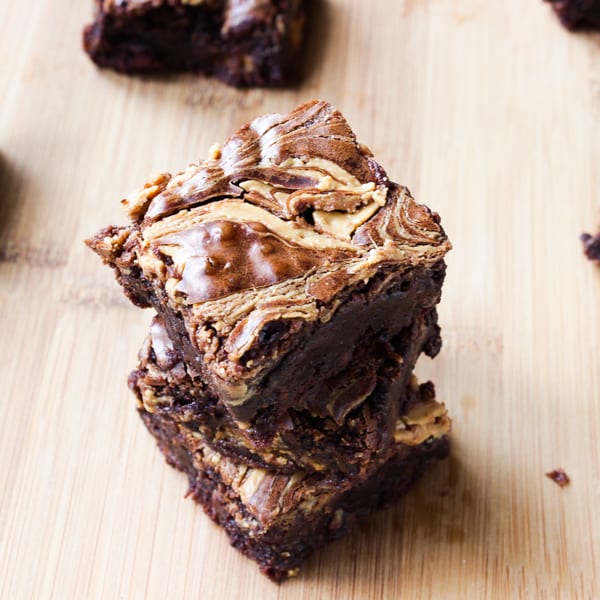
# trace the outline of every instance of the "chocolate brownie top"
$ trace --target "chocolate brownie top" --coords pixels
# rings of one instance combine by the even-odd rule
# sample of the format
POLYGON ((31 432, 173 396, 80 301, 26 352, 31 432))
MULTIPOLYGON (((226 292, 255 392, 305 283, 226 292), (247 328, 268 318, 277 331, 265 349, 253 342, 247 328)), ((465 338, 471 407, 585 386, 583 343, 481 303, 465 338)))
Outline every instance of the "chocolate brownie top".
POLYGON ((301 106, 288 115, 269 114, 256 119, 219 147, 213 149, 211 158, 174 176, 161 174, 124 202, 140 233, 139 261, 144 271, 164 280, 168 293, 176 302, 184 297, 187 304, 207 303, 242 291, 279 286, 297 278, 306 291, 299 295, 325 301, 350 279, 365 278, 381 262, 432 263, 440 259, 450 247, 436 215, 414 202, 406 189, 393 185, 365 147, 359 144, 342 115, 327 103, 314 101, 301 106))

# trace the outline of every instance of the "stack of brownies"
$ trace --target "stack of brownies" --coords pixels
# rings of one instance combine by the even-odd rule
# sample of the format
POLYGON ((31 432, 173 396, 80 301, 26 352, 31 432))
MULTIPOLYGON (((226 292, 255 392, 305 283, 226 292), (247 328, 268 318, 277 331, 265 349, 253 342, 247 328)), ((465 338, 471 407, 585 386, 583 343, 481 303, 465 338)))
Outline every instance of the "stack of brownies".
POLYGON ((190 493, 227 532, 232 544, 260 564, 261 571, 278 581, 296 573, 300 564, 314 549, 345 533, 356 520, 400 497, 433 461, 447 455, 450 423, 443 405, 436 402, 432 383, 418 384, 412 372, 420 353, 435 357, 441 345, 436 309, 445 273, 444 255, 451 247, 435 213, 414 202, 407 189, 391 182, 366 147, 359 143, 341 114, 325 102, 312 101, 286 115, 268 114, 243 127, 207 160, 176 175, 161 174, 124 202, 132 222, 124 227, 109 226, 87 242, 113 268, 128 297, 139 307, 152 307, 157 311, 130 382, 141 417, 170 464, 189 475, 190 493))

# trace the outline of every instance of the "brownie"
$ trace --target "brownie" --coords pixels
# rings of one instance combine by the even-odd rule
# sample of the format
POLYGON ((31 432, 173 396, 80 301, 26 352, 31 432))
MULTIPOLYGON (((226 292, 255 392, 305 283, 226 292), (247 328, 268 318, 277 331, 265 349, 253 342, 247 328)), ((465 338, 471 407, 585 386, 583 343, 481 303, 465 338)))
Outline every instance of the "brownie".
POLYGON ((251 466, 269 468, 274 472, 291 473, 301 469, 307 472, 326 472, 331 480, 349 477, 364 478, 377 469, 394 451, 394 445, 401 440, 404 444, 416 446, 422 443, 434 429, 447 430, 449 422, 444 406, 435 402, 433 385, 429 382, 419 386, 414 376, 403 393, 389 398, 381 391, 374 391, 339 425, 332 419, 319 419, 304 411, 289 410, 278 425, 276 434, 267 447, 253 436, 253 429, 241 429, 211 392, 210 387, 192 379, 184 361, 172 344, 161 319, 157 317, 153 321, 150 333, 140 351, 138 368, 130 374, 129 383, 138 400, 138 408, 156 416, 182 425, 189 430, 200 434, 206 445, 221 454, 251 466))
POLYGON ((551 2, 562 23, 568 28, 573 30, 578 29, 600 29, 600 0, 545 0, 551 2))
POLYGON ((306 0, 95 0, 95 21, 85 28, 83 36, 84 49, 98 66, 110 68, 122 73, 133 74, 192 71, 213 75, 229 84, 239 86, 255 86, 278 85, 288 82, 292 75, 302 41, 306 0))
POLYGON ((297 574, 301 564, 313 551, 330 541, 346 534, 359 519, 399 499, 418 479, 430 464, 446 456, 449 448, 448 439, 442 430, 434 432, 418 445, 396 444, 389 458, 366 479, 331 480, 326 474, 308 474, 302 471, 286 474, 275 473, 267 469, 254 468, 223 455, 204 443, 201 435, 163 417, 140 409, 140 413, 148 429, 156 439, 169 464, 185 472, 189 479, 189 494, 201 504, 207 514, 226 531, 232 545, 258 563, 261 571, 276 582, 297 574))
POLYGON ((86 242, 113 268, 128 297, 140 307, 154 307, 165 323, 170 338, 196 380, 209 388, 241 428, 252 430, 254 437, 269 445, 291 409, 342 425, 373 392, 386 399, 389 422, 394 422, 420 352, 435 357, 441 346, 436 308, 445 274, 444 254, 451 248, 437 214, 415 202, 406 188, 391 182, 365 146, 359 144, 343 116, 328 103, 312 100, 286 115, 265 115, 243 127, 221 147, 214 148, 210 158, 174 176, 164 174, 152 179, 138 192, 123 201, 131 220, 127 226, 108 226, 86 242))
POLYGON ((584 253, 588 259, 600 265, 600 232, 594 236, 590 234, 586 233, 581 235, 581 240, 583 244, 584 248, 584 253))
POLYGON ((562 468, 558 468, 544 474, 562 488, 570 484, 570 478, 566 472, 562 468))

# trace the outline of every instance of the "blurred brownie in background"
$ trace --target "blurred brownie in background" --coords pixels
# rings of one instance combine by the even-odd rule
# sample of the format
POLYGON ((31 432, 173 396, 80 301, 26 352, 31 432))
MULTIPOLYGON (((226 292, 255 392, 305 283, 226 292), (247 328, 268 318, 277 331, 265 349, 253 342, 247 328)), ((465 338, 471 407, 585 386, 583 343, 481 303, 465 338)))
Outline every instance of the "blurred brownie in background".
POLYGON ((302 42, 306 0, 95 0, 95 21, 84 29, 83 47, 97 65, 128 74, 144 74, 192 71, 214 76, 229 84, 237 86, 264 86, 285 84, 293 75, 297 54, 302 42))
POLYGON ((578 29, 600 29, 600 0, 545 0, 552 4, 562 23, 568 28, 573 30, 578 29))
POLYGON ((581 240, 584 246, 584 252, 587 258, 595 262, 600 266, 600 232, 594 236, 590 234, 586 233, 581 235, 581 240))

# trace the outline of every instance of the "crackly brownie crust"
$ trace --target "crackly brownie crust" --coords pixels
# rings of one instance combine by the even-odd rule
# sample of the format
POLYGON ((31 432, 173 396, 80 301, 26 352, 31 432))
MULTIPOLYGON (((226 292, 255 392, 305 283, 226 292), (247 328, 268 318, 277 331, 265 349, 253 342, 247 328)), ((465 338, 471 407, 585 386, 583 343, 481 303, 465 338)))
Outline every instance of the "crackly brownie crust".
POLYGON ((562 23, 568 28, 573 30, 578 29, 600 29, 600 0, 545 0, 551 2, 562 23))
MULTIPOLYGON (((445 406, 435 403, 433 383, 418 385, 414 377, 401 391, 383 382, 339 424, 330 418, 318 418, 305 411, 289 410, 274 426, 275 434, 268 441, 251 428, 241 430, 206 385, 190 376, 188 368, 168 337, 161 318, 154 318, 149 335, 140 351, 138 368, 130 374, 129 383, 138 400, 138 408, 183 425, 191 431, 199 432, 206 444, 221 454, 253 466, 264 467, 283 473, 292 473, 300 468, 309 472, 326 472, 331 479, 347 477, 364 478, 389 457, 394 445, 400 440, 409 445, 419 445, 435 430, 447 430, 449 422, 445 406)), ((405 332, 405 352, 414 352, 411 332, 405 332)))
POLYGON ((215 76, 229 84, 239 86, 282 85, 290 80, 302 40, 306 0, 95 0, 95 21, 85 28, 83 38, 84 48, 96 64, 127 74, 196 71, 215 76))
POLYGON ((231 544, 257 563, 264 574, 277 582, 297 574, 301 563, 319 547, 346 534, 359 519, 397 500, 410 489, 430 464, 447 456, 449 445, 447 436, 431 437, 418 446, 397 444, 391 456, 367 479, 338 481, 329 479, 326 475, 311 475, 300 471, 287 475, 249 467, 217 453, 183 427, 160 416, 140 410, 141 416, 169 463, 187 474, 189 479, 189 494, 202 505, 206 513, 226 531, 231 544))
POLYGON ((124 201, 132 221, 127 227, 107 227, 87 242, 114 269, 128 296, 139 306, 153 306, 163 318, 174 343, 188 365, 197 372, 238 422, 270 436, 290 406, 339 423, 383 381, 404 389, 420 351, 435 357, 441 344, 435 316, 445 272, 443 258, 450 246, 436 215, 414 201, 406 188, 393 184, 365 147, 359 144, 342 115, 325 102, 312 101, 285 115, 266 115, 245 126, 222 147, 214 150, 212 158, 175 176, 164 174, 152 180, 138 193, 124 201), (410 357, 395 357, 398 340, 416 323, 430 321, 429 335, 418 330, 410 357), (332 390, 345 390, 340 402, 331 402, 332 390))

